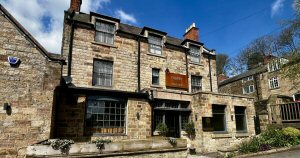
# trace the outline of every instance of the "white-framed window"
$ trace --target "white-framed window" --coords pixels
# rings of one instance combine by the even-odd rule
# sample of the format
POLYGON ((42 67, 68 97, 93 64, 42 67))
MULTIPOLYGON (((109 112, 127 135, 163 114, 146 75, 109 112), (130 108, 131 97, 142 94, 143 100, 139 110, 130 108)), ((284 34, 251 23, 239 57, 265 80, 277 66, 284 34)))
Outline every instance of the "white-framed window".
POLYGON ((197 92, 202 90, 202 77, 200 76, 196 76, 192 75, 191 78, 191 86, 192 92, 197 92))
POLYGON ((198 63, 200 63, 200 56, 201 58, 200 53, 200 47, 192 45, 189 46, 190 50, 191 62, 198 63))
POLYGON ((98 42, 107 44, 112 45, 114 44, 114 40, 115 30, 115 24, 107 22, 101 21, 96 21, 96 30, 95 41, 98 42))
POLYGON ((113 74, 113 62, 111 61, 107 61, 95 59, 94 61, 93 76, 93 85, 96 86, 108 86, 106 87, 112 86, 113 74))
POLYGON ((279 83, 278 77, 273 77, 269 79, 269 83, 270 89, 280 88, 278 87, 280 86, 279 83))
POLYGON ((280 69, 280 65, 279 60, 273 60, 269 62, 268 65, 268 71, 270 72, 275 71, 280 69))
POLYGON ((249 85, 244 87, 243 88, 243 93, 246 94, 253 93, 254 91, 254 85, 249 85))
POLYGON ((153 68, 152 71, 152 85, 159 85, 159 79, 160 69, 153 68))
POLYGON ((149 49, 150 53, 158 55, 162 55, 162 37, 150 34, 149 33, 148 39, 149 45, 149 49))
POLYGON ((245 82, 253 80, 253 76, 249 76, 245 78, 241 81, 244 82, 245 82))

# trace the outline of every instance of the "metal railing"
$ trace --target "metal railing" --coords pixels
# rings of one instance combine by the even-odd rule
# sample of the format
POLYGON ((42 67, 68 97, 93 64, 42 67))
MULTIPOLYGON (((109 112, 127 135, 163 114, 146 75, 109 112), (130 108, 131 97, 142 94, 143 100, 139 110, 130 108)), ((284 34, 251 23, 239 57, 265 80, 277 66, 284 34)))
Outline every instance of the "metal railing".
POLYGON ((273 105, 270 106, 271 116, 272 123, 291 122, 300 122, 300 102, 291 102, 293 103, 289 103, 273 105))

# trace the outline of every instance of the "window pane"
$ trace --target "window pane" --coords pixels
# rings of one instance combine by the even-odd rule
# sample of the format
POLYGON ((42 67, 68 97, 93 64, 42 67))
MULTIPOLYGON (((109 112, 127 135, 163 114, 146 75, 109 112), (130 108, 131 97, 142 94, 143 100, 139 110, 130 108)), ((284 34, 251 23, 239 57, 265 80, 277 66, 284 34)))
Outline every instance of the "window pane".
POLYGON ((202 82, 202 77, 200 76, 191 76, 192 91, 193 92, 201 91, 202 89, 202 85, 201 80, 202 82))
POLYGON ((96 25, 96 30, 99 31, 110 33, 114 34, 115 29, 115 25, 113 24, 102 22, 97 22, 96 25))
POLYGON ((112 85, 113 69, 113 62, 109 61, 98 60, 94 60, 94 66, 93 81, 93 85, 102 86, 110 86, 112 85))
POLYGON ((155 85, 159 85, 159 71, 161 70, 157 69, 152 69, 152 84, 155 85))
POLYGON ((214 130, 215 131, 226 131, 226 124, 225 111, 225 107, 227 106, 219 105, 213 105, 212 109, 213 115, 213 124, 212 122, 214 130))
POLYGON ((199 63, 200 61, 200 48, 192 45, 190 45, 190 52, 191 60, 192 62, 196 62, 199 63))
POLYGON ((246 107, 242 107, 236 106, 235 109, 235 113, 236 131, 245 131, 247 130, 246 121, 246 116, 245 111, 246 107))
POLYGON ((89 97, 88 102, 87 112, 86 119, 86 126, 90 128, 86 128, 86 130, 93 130, 91 131, 87 131, 87 133, 123 133, 125 130, 125 114, 126 116, 125 110, 121 111, 115 108, 121 105, 120 104, 124 105, 124 109, 126 105, 125 102, 121 101, 100 100, 90 99, 89 97))
POLYGON ((149 35, 148 40, 150 49, 150 53, 161 55, 162 53, 162 38, 160 37, 149 35))

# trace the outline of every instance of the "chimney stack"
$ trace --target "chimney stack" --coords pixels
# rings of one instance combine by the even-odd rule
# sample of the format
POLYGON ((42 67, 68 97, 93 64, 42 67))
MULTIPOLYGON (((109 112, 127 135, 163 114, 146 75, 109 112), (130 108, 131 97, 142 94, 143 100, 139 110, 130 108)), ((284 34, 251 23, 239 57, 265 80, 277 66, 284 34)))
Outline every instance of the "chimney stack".
POLYGON ((199 29, 197 28, 195 23, 194 23, 187 29, 186 30, 186 31, 184 35, 184 38, 187 39, 188 39, 199 42, 200 41, 199 38, 199 29))
POLYGON ((80 12, 81 4, 82 4, 82 0, 71 0, 70 7, 70 9, 72 9, 76 12, 80 12))

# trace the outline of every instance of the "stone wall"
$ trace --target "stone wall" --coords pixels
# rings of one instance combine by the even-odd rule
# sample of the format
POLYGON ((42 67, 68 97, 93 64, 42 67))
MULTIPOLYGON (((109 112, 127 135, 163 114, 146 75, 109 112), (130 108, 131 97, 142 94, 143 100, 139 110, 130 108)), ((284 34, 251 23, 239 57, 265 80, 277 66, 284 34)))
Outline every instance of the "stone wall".
POLYGON ((3 155, 15 154, 24 155, 25 148, 26 146, 46 139, 50 137, 51 116, 54 97, 54 90, 60 81, 60 64, 56 63, 50 62, 40 53, 36 47, 32 45, 20 31, 2 14, 0 16, 0 98, 0 157, 3 155), (20 57, 21 63, 18 67, 11 67, 7 60, 8 56, 20 57), (9 103, 11 106, 11 111, 7 111, 3 110, 4 103, 9 103))
POLYGON ((255 110, 253 104, 254 99, 249 97, 242 96, 221 94, 213 93, 200 93, 193 96, 193 100, 191 104, 192 106, 192 116, 195 123, 196 131, 196 135, 195 140, 191 142, 195 147, 198 151, 206 153, 207 152, 215 152, 219 148, 230 147, 235 145, 240 142, 244 139, 246 139, 250 136, 255 135, 254 122, 255 110), (202 122, 202 117, 212 117, 212 104, 222 105, 226 105, 225 111, 226 123, 226 132, 222 133, 223 134, 219 133, 203 131, 202 122), (235 114, 234 110, 234 106, 241 106, 246 107, 247 132, 241 133, 236 132, 235 114), (198 116, 196 121, 195 116, 198 116))
MULTIPOLYGON (((137 71, 138 53, 138 43, 135 37, 117 32, 114 41, 114 46, 109 46, 95 42, 95 30, 81 26, 77 26, 75 30, 72 63, 72 82, 75 86, 82 87, 90 87, 107 88, 115 90, 121 90, 134 92, 137 91, 138 77, 137 71), (99 59, 113 61, 113 65, 114 69, 113 74, 113 82, 112 87, 106 87, 92 86, 93 64, 93 59, 99 59)), ((142 40, 141 45, 141 89, 147 88, 170 89, 165 86, 165 72, 168 67, 170 72, 186 75, 186 63, 185 50, 177 47, 169 46, 164 46, 161 56, 156 55, 149 53, 149 45, 147 40, 142 40), (152 68, 156 68, 160 69, 160 85, 156 86, 152 85, 152 68)), ((207 55, 201 54, 201 64, 195 64, 190 62, 190 56, 188 56, 189 86, 191 90, 191 86, 190 75, 197 75, 202 76, 202 81, 203 91, 210 91, 209 61, 207 55)), ((63 53, 64 57, 68 58, 70 33, 70 25, 66 23, 64 24, 63 45, 63 53)), ((213 91, 217 93, 216 62, 214 56, 211 60, 212 82, 213 91)), ((63 75, 67 75, 67 64, 63 69, 63 75)), ((174 90, 182 91, 183 90, 173 89, 174 90)))
POLYGON ((81 96, 73 98, 77 101, 70 101, 72 102, 66 100, 67 96, 61 93, 59 103, 57 106, 57 111, 55 127, 55 138, 63 138, 72 139, 76 141, 88 141, 99 138, 115 140, 138 139, 145 139, 151 137, 151 125, 152 127, 151 120, 151 107, 147 100, 141 99, 132 98, 128 98, 127 104, 126 123, 126 133, 122 134, 114 135, 86 135, 84 131, 85 129, 85 116, 87 100, 86 101, 86 96, 81 96), (139 113, 140 117, 138 120, 137 113, 139 113))
POLYGON ((284 95, 292 97, 292 95, 296 93, 297 92, 299 92, 300 86, 299 82, 300 80, 296 80, 292 81, 287 78, 283 78, 279 71, 275 71, 273 72, 268 72, 263 74, 262 77, 261 84, 262 98, 265 99, 269 99, 270 95, 284 95), (278 77, 279 84, 279 88, 271 89, 270 88, 269 83, 269 79, 273 77, 278 77))

